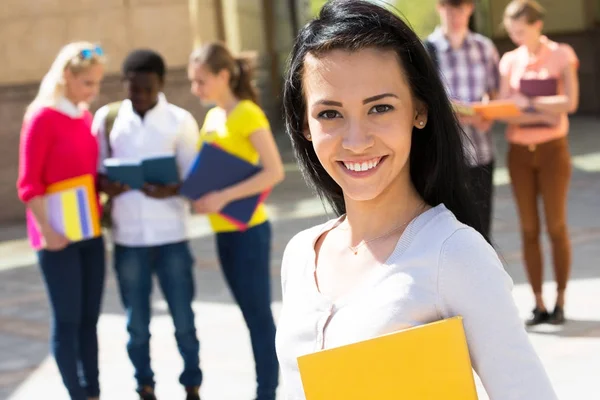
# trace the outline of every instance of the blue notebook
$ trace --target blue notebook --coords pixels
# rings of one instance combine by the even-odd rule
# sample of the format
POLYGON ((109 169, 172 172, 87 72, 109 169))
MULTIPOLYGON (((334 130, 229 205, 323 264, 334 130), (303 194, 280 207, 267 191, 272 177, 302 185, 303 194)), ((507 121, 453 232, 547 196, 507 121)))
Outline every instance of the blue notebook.
POLYGON ((145 183, 165 185, 178 183, 180 181, 178 168, 175 156, 159 156, 142 160, 142 167, 145 183))
MULTIPOLYGON (((252 176, 260 171, 261 167, 252 164, 233 155, 217 146, 210 144, 204 144, 180 190, 180 194, 190 199, 195 200, 210 192, 223 189, 238 183, 252 176)), ((224 217, 241 229, 245 229, 259 204, 265 199, 269 191, 255 195, 229 203, 220 213, 224 217)))
POLYGON ((111 158, 104 160, 104 164, 108 178, 112 181, 122 183, 128 185, 131 189, 138 190, 142 189, 144 183, 165 185, 179 182, 179 174, 175 156, 159 156, 141 160, 132 160, 115 158, 111 158))

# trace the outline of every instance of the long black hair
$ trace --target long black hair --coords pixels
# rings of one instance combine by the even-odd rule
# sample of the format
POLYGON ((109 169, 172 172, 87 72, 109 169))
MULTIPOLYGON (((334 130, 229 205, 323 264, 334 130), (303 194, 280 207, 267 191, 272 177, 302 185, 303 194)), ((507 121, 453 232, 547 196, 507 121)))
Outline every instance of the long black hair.
POLYGON ((346 212, 342 190, 320 164, 311 142, 304 137, 304 129, 307 123, 306 105, 303 90, 303 69, 305 57, 309 54, 318 57, 337 49, 352 52, 367 48, 374 48, 394 51, 398 57, 414 97, 424 103, 428 110, 427 125, 422 129, 413 128, 410 158, 410 172, 412 183, 421 197, 432 207, 442 203, 462 222, 481 232, 481 223, 475 212, 467 184, 467 169, 463 144, 464 133, 459 126, 442 82, 434 65, 417 35, 398 17, 386 9, 367 1, 357 0, 332 0, 325 5, 316 19, 308 23, 298 34, 292 52, 285 86, 283 102, 286 128, 305 179, 332 208, 338 216, 346 212))

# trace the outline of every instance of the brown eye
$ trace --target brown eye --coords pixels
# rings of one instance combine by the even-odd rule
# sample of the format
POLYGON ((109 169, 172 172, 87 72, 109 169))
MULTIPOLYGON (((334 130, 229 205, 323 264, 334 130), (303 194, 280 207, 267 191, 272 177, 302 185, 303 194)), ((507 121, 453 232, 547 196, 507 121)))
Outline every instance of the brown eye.
POLYGON ((332 110, 327 110, 323 111, 318 114, 318 118, 325 119, 333 119, 341 117, 341 116, 338 111, 332 110))
POLYGON ((371 114, 379 114, 388 112, 394 109, 392 106, 388 105, 376 105, 368 112, 371 114))

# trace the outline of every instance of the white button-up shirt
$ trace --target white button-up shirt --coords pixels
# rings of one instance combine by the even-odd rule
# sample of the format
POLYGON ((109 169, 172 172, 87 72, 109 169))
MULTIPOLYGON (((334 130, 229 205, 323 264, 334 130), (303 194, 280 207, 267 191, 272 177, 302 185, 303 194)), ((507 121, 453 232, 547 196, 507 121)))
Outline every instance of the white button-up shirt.
MULTIPOLYGON (((167 102, 165 96, 161 94, 157 105, 145 114, 143 119, 135 113, 129 100, 123 101, 109 137, 113 158, 132 159, 140 160, 154 156, 175 155, 181 178, 186 176, 196 157, 199 128, 193 116, 187 111, 167 102)), ((190 212, 189 205, 185 199, 177 196, 165 199, 154 199, 137 190, 131 190, 114 198, 112 211, 113 225, 113 237, 116 244, 127 246, 153 246, 179 242, 188 239, 190 212)), ((102 161, 109 157, 105 131, 105 122, 108 112, 108 107, 104 106, 96 112, 92 128, 99 141, 100 155, 99 173, 105 172, 102 161)))

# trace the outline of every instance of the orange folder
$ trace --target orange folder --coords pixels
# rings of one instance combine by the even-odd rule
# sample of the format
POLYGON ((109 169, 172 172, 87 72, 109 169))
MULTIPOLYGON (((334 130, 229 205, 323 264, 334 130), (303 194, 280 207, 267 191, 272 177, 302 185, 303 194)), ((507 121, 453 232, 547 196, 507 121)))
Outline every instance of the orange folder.
POLYGON ((522 114, 522 112, 512 101, 504 101, 497 100, 485 103, 477 103, 467 104, 453 103, 453 108, 456 113, 468 116, 472 116, 477 114, 489 120, 493 120, 518 116, 522 114))
MULTIPOLYGON (((74 242, 101 236, 101 230, 96 201, 96 194, 94 177, 88 174, 64 180, 50 185, 46 189, 45 199, 46 211, 51 226, 58 232, 66 236, 70 241, 74 242)), ((43 245, 41 232, 37 229, 37 224, 31 222, 28 226, 31 245, 35 249, 40 249, 43 245)), ((28 212, 28 220, 34 217, 28 212)))
POLYGON ((520 116, 523 112, 512 101, 506 101, 497 100, 486 103, 476 103, 472 104, 472 107, 476 113, 486 119, 491 120, 513 117, 520 116))
POLYGON ((444 400, 478 400, 476 388, 461 317, 455 317, 382 336, 376 338, 299 357, 298 363, 305 394, 307 400, 444 400))

